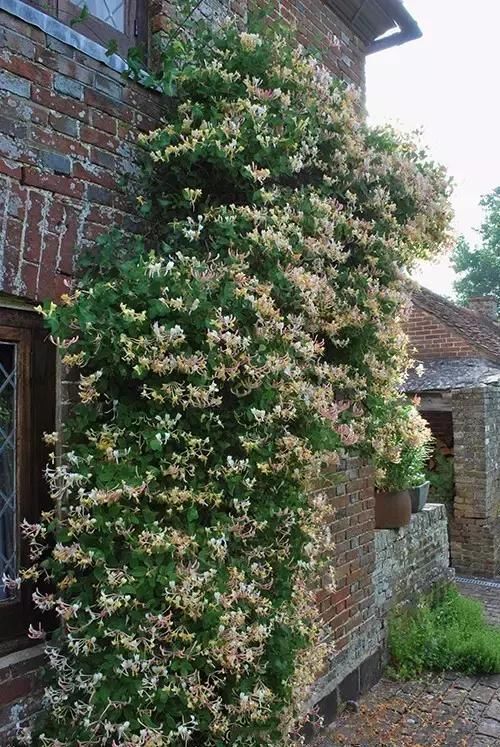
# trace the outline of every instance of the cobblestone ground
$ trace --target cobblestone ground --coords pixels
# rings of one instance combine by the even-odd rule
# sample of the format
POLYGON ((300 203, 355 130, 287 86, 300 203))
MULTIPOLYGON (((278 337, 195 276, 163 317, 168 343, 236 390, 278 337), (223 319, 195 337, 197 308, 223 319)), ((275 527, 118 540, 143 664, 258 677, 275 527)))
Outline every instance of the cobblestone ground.
MULTIPOLYGON (((324 737, 315 742, 314 747, 500 747, 500 675, 475 678, 449 674, 442 676, 429 676, 421 680, 408 683, 396 683, 384 679, 366 696, 360 702, 357 711, 347 708, 327 731, 324 737)), ((500 625, 500 586, 475 584, 458 581, 460 592, 483 602, 490 622, 500 625)))
POLYGON ((315 743, 315 747, 500 747, 500 676, 473 678, 447 675, 408 683, 399 683, 383 680, 360 702, 358 713, 346 710, 328 730, 325 736, 315 743))

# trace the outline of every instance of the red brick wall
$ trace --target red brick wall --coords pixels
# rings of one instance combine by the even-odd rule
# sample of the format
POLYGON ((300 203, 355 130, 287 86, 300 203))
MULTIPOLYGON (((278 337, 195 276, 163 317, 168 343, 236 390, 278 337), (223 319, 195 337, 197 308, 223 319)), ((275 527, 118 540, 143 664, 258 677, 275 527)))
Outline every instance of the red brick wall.
POLYGON ((331 479, 333 484, 327 488, 332 507, 332 520, 330 528, 335 544, 335 570, 336 590, 332 594, 324 591, 319 593, 320 608, 324 622, 327 624, 335 641, 336 650, 340 652, 349 645, 353 635, 366 622, 367 616, 363 614, 363 610, 369 611, 373 601, 371 583, 371 578, 374 566, 374 552, 373 545, 375 529, 374 520, 374 501, 373 478, 371 468, 355 458, 342 465, 342 470, 325 476, 327 482, 331 479))
POLYGON ((5 656, 0 658, 0 745, 7 746, 13 744, 13 739, 18 727, 26 726, 40 709, 42 689, 39 679, 39 671, 44 662, 42 647, 38 646, 27 650, 5 656))
POLYGON ((422 360, 437 358, 449 358, 478 357, 483 354, 451 327, 440 321, 437 317, 415 305, 413 305, 406 327, 410 343, 410 349, 417 349, 413 356, 422 360))
POLYGON ((300 43, 309 48, 320 50, 323 63, 339 78, 351 83, 363 90, 365 86, 365 50, 364 45, 351 31, 332 11, 324 0, 310 0, 306 3, 301 0, 281 0, 277 4, 280 14, 284 20, 297 30, 297 37, 300 43))
POLYGON ((360 459, 351 458, 342 461, 340 465, 325 471, 320 489, 327 494, 331 507, 331 521, 328 528, 335 545, 332 563, 335 579, 335 590, 321 589, 318 593, 318 602, 326 630, 326 636, 334 645, 335 653, 328 670, 318 684, 316 697, 323 700, 322 708, 327 719, 331 717, 336 707, 335 694, 338 688, 339 697, 348 699, 357 698, 371 676, 361 674, 361 670, 367 661, 377 657, 382 645, 382 627, 376 604, 373 581, 375 569, 375 535, 373 470, 360 459), (349 689, 344 691, 346 684, 349 689))
POLYGON ((451 412, 442 411, 429 411, 421 410, 420 413, 428 423, 433 434, 443 446, 447 447, 448 453, 453 453, 454 436, 453 429, 453 420, 451 412))
MULTIPOLYGON (((75 247, 84 248, 111 224, 121 223, 133 210, 116 187, 117 177, 130 170, 134 157, 134 142, 138 133, 154 127, 161 113, 160 97, 136 85, 125 83, 119 74, 7 13, 0 12, 0 234, 3 252, 0 280, 0 291, 33 300, 56 298, 68 288, 74 269, 75 247)), ((319 46, 325 51, 324 60, 336 74, 362 87, 364 59, 363 46, 336 17, 321 0, 306 4, 295 0, 289 0, 279 5, 284 18, 299 27, 299 37, 304 44, 319 46)), ((234 3, 241 15, 246 9, 246 4, 234 3)), ((156 28, 166 24, 157 16, 153 20, 156 28)), ((215 9, 204 3, 205 14, 215 9)))
POLYGON ((32 300, 55 298, 68 289, 74 270, 75 247, 84 248, 111 224, 123 223, 131 208, 116 186, 117 177, 129 170, 134 158, 134 142, 139 132, 151 129, 161 112, 158 97, 133 84, 125 85, 119 74, 6 13, 0 13, 0 30, 4 43, 0 51, 0 231, 3 251, 0 288, 4 292, 32 300))

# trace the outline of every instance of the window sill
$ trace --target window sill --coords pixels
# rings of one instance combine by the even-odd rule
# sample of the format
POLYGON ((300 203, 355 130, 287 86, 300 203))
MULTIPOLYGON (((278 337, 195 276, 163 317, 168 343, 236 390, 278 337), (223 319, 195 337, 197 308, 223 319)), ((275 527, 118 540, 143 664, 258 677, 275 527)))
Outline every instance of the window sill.
POLYGON ((28 676, 30 672, 36 672, 42 668, 46 663, 45 644, 39 644, 28 648, 20 649, 7 655, 0 656, 0 679, 5 685, 9 686, 9 681, 13 676, 16 681, 19 677, 28 676))
POLYGON ((17 661, 21 660, 35 657, 41 654, 44 650, 44 646, 25 636, 0 642, 0 670, 8 666, 12 656, 17 661))
POLYGON ((81 52, 91 58, 102 63, 117 72, 122 73, 127 72, 127 63, 123 58, 116 54, 107 55, 105 47, 81 34, 55 18, 19 0, 0 0, 0 10, 16 17, 40 29, 48 35, 81 52))

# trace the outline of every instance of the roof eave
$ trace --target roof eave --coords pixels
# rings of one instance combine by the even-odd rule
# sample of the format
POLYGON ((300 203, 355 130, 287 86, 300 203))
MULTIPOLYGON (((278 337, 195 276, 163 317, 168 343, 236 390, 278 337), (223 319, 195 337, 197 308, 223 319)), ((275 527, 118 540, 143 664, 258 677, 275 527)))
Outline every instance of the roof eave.
POLYGON ((421 38, 423 34, 417 22, 404 6, 400 0, 382 0, 382 5, 388 9, 399 29, 395 33, 376 39, 369 44, 367 48, 367 54, 371 54, 385 50, 421 38))

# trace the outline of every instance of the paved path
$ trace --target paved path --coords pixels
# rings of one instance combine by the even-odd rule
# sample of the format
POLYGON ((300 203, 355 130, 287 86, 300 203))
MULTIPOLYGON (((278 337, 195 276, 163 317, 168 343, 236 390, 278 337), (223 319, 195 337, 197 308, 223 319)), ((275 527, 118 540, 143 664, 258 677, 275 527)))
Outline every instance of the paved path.
POLYGON ((500 676, 474 678, 446 675, 446 677, 430 677, 425 680, 399 684, 384 679, 359 703, 359 712, 345 711, 327 731, 325 737, 316 742, 314 747, 500 747, 500 676))
MULTIPOLYGON (((357 712, 347 709, 326 732, 325 736, 314 743, 314 747, 500 747, 500 675, 475 678, 449 674, 441 676, 430 675, 419 681, 398 684, 384 679, 366 696, 361 700, 357 712)), ((457 579, 460 592, 483 602, 490 622, 500 625, 500 582, 475 579, 474 582, 457 579)))

